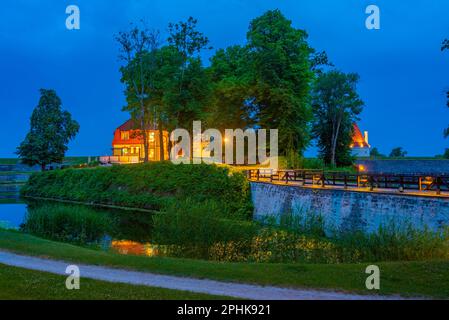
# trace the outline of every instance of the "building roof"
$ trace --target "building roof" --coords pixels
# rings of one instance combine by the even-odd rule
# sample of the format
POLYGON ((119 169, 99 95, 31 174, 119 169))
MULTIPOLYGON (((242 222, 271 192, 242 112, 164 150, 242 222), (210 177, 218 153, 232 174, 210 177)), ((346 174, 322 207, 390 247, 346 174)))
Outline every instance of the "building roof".
MULTIPOLYGON (((141 128, 140 124, 134 120, 132 119, 130 119, 117 128, 117 130, 121 131, 140 130, 141 128)), ((155 130, 157 129, 155 125, 148 124, 146 129, 149 130, 155 130)))
POLYGON ((353 128, 353 144, 352 146, 358 148, 370 148, 370 147, 369 143, 365 140, 365 138, 360 129, 356 123, 354 123, 353 128))

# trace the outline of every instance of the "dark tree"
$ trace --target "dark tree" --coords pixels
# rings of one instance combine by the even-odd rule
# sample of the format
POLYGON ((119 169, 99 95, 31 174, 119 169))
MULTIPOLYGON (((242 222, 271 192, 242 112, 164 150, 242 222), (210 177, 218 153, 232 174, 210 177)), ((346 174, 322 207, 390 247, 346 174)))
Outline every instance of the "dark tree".
POLYGON ((303 30, 293 27, 291 22, 278 10, 271 10, 251 21, 247 37, 251 58, 248 62, 253 71, 252 86, 253 103, 257 108, 257 119, 260 126, 267 129, 279 129, 279 150, 280 154, 288 157, 299 156, 310 143, 310 122, 312 115, 310 105, 310 90, 314 76, 313 66, 312 62, 314 51, 307 43, 307 33, 303 30))
POLYGON ((389 156, 391 158, 402 158, 406 156, 407 154, 407 152, 401 147, 397 147, 393 149, 392 150, 389 156))
POLYGON ((198 21, 190 16, 186 22, 169 23, 169 36, 168 41, 169 45, 177 50, 180 56, 180 62, 179 71, 171 81, 178 86, 175 90, 168 90, 165 98, 170 116, 175 119, 175 127, 191 128, 193 120, 202 120, 204 108, 210 92, 209 80, 206 73, 199 55, 203 50, 209 50, 213 48, 209 46, 209 40, 204 34, 197 30, 197 25, 198 21))
POLYGON ((17 149, 17 154, 23 163, 31 166, 40 165, 43 171, 49 163, 62 163, 66 152, 68 143, 75 137, 79 130, 79 125, 76 121, 72 120, 70 113, 61 109, 62 102, 54 90, 50 90, 40 89, 41 96, 38 105, 33 112, 31 118, 30 130, 25 139, 17 149))
MULTIPOLYGON (((121 81, 127 86, 125 92, 127 100, 127 105, 122 110, 130 112, 133 120, 138 126, 139 132, 144 143, 145 162, 149 161, 149 128, 153 127, 158 121, 157 112, 154 105, 149 104, 153 87, 153 75, 155 71, 155 53, 159 46, 159 31, 155 30, 150 30, 145 26, 139 27, 131 24, 131 30, 120 32, 115 38, 120 46, 120 53, 119 58, 124 64, 121 68, 122 77, 121 81)), ((163 151, 160 156, 163 157, 163 151)))
POLYGON ((357 92, 356 87, 359 77, 357 74, 346 74, 335 70, 320 74, 314 86, 312 98, 312 105, 314 116, 313 126, 312 130, 314 138, 317 139, 321 157, 324 159, 325 163, 333 166, 340 165, 347 165, 352 163, 352 159, 350 146, 352 141, 353 129, 353 124, 357 119, 363 108, 363 102, 360 98, 357 92))
POLYGON ((253 104, 251 103, 252 97, 251 82, 252 70, 249 63, 250 59, 249 51, 247 47, 237 46, 232 46, 225 49, 219 49, 211 59, 211 65, 208 71, 212 82, 212 97, 207 121, 209 126, 223 131, 229 128, 247 128, 252 126, 256 123, 253 115, 255 111, 253 104))
POLYGON ((375 147, 371 149, 370 152, 370 156, 374 158, 384 157, 384 155, 382 155, 379 151, 377 147, 375 147))

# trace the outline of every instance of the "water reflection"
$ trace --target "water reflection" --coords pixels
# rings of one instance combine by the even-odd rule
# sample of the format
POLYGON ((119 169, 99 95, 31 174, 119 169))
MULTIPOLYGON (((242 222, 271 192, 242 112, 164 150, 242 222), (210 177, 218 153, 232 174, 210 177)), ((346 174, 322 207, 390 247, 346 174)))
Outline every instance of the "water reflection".
POLYGON ((158 254, 156 247, 150 244, 153 227, 152 214, 139 211, 134 211, 99 208, 88 206, 67 204, 48 201, 29 201, 21 203, 0 203, 0 228, 20 230, 41 237, 64 242, 70 242, 82 245, 96 246, 104 250, 111 250, 119 254, 153 256, 158 254))
POLYGON ((151 257, 154 256, 158 256, 159 254, 157 247, 148 243, 146 244, 141 243, 127 240, 112 240, 110 247, 114 252, 121 254, 128 255, 142 255, 151 257))
POLYGON ((27 210, 27 205, 23 203, 0 203, 0 227, 8 229, 12 229, 17 230, 21 227, 19 226, 24 222, 27 210))

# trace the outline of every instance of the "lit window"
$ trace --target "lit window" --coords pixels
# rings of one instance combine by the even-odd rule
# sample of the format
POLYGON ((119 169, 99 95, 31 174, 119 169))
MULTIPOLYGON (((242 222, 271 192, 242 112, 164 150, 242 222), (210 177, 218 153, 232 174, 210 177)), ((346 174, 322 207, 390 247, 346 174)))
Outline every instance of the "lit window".
POLYGON ((149 136, 149 142, 154 142, 155 140, 155 133, 153 132, 151 132, 149 136))
POLYGON ((123 131, 125 132, 121 132, 121 140, 129 140, 129 132, 127 131, 123 131))

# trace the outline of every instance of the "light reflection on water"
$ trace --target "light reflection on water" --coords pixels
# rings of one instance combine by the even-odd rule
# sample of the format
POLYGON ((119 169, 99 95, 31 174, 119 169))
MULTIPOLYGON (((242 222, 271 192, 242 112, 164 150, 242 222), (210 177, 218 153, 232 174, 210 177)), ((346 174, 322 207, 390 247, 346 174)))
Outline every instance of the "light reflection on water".
POLYGON ((158 249, 154 245, 141 243, 127 240, 112 240, 110 247, 114 252, 121 254, 128 255, 138 255, 151 257, 159 255, 158 249))
MULTIPOLYGON (((105 210, 98 210, 98 214, 104 214, 108 212, 116 217, 116 227, 118 231, 116 237, 112 237, 107 234, 101 241, 101 248, 104 250, 111 250, 116 253, 127 255, 156 256, 158 253, 157 247, 147 242, 151 232, 148 217, 142 217, 142 213, 137 213, 133 216, 133 212, 116 210, 111 211, 105 210)), ((20 230, 21 225, 25 223, 30 205, 24 202, 18 204, 16 200, 6 201, 2 199, 6 202, 0 203, 0 228, 16 230, 20 230)), ((41 201, 42 204, 51 202, 41 201)))

